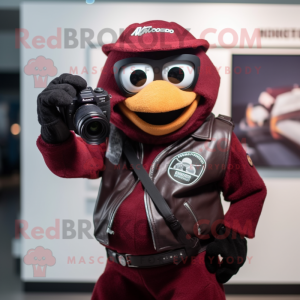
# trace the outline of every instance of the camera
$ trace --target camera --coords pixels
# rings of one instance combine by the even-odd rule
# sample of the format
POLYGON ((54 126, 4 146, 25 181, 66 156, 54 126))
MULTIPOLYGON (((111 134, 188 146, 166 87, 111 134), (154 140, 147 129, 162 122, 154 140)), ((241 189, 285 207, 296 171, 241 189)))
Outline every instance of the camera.
POLYGON ((109 134, 110 106, 110 95, 103 89, 99 87, 93 89, 88 87, 84 90, 83 90, 75 97, 70 105, 58 108, 62 116, 64 121, 70 130, 73 130, 77 134, 87 143, 93 145, 104 143, 109 134))

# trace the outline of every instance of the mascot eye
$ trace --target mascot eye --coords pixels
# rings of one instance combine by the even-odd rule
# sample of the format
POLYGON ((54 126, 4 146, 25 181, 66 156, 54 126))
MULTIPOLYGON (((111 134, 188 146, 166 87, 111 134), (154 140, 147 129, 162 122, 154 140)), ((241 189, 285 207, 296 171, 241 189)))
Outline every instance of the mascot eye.
POLYGON ((188 88, 193 82, 195 75, 194 65, 190 62, 186 61, 172 61, 167 63, 163 66, 162 75, 163 79, 167 81, 168 81, 176 86, 181 89, 188 88))
POLYGON ((123 87, 129 92, 132 93, 136 93, 138 92, 151 82, 153 81, 154 77, 154 72, 151 66, 147 64, 137 63, 135 64, 130 64, 123 67, 119 74, 123 87))

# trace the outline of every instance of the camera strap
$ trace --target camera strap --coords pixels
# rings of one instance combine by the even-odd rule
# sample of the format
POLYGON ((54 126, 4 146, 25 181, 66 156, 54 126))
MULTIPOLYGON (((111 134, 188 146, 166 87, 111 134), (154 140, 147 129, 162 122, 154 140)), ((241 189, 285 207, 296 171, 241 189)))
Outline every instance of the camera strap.
POLYGON ((193 256, 197 255, 200 248, 200 240, 196 237, 191 238, 186 232, 180 223, 174 215, 166 201, 152 181, 149 176, 147 172, 137 157, 134 149, 128 139, 124 142, 123 151, 134 172, 137 176, 141 182, 151 199, 160 215, 161 215, 169 228, 176 239, 185 249, 187 256, 193 256))

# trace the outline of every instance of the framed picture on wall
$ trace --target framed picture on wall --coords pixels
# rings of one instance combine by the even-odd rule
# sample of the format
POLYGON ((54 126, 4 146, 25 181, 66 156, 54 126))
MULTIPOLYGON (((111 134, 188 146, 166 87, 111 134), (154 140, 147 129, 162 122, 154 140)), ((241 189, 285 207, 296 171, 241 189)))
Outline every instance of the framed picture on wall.
POLYGON ((278 49, 237 49, 232 51, 232 71, 231 75, 232 79, 231 95, 232 103, 232 115, 235 125, 234 131, 253 161, 256 166, 261 167, 286 168, 300 168, 300 50, 278 49))

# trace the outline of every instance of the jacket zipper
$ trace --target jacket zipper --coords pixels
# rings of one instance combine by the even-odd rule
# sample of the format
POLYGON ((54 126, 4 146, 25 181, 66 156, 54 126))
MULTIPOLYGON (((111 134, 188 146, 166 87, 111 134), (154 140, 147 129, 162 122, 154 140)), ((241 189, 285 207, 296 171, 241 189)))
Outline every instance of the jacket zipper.
MULTIPOLYGON (((165 152, 167 151, 172 147, 176 145, 180 141, 176 141, 176 142, 170 145, 161 151, 155 158, 152 163, 150 168, 149 175, 150 178, 153 182, 153 179, 154 167, 156 163, 165 152)), ((150 228, 153 244, 155 250, 157 249, 155 240, 153 228, 150 219, 150 215, 149 208, 147 204, 146 197, 146 191, 144 191, 144 200, 145 208, 149 226, 150 228)))
POLYGON ((150 218, 149 208, 147 204, 146 197, 146 190, 144 193, 144 201, 146 213, 148 221, 148 222, 150 229, 151 234, 154 248, 156 251, 156 244, 155 242, 153 229, 151 225, 150 218))
MULTIPOLYGON (((128 191, 115 208, 114 210, 111 218, 108 225, 106 233, 113 235, 115 232, 111 229, 113 225, 114 219, 118 210, 120 206, 123 202, 133 191, 139 181, 139 178, 134 184, 130 190, 128 191)), ((143 151, 143 144, 141 143, 139 143, 141 148, 141 163, 143 163, 144 154, 143 151)))
POLYGON ((201 229, 198 223, 197 217, 196 216, 190 206, 186 201, 184 204, 184 206, 190 213, 194 219, 197 225, 198 236, 199 235, 201 235, 201 229))

